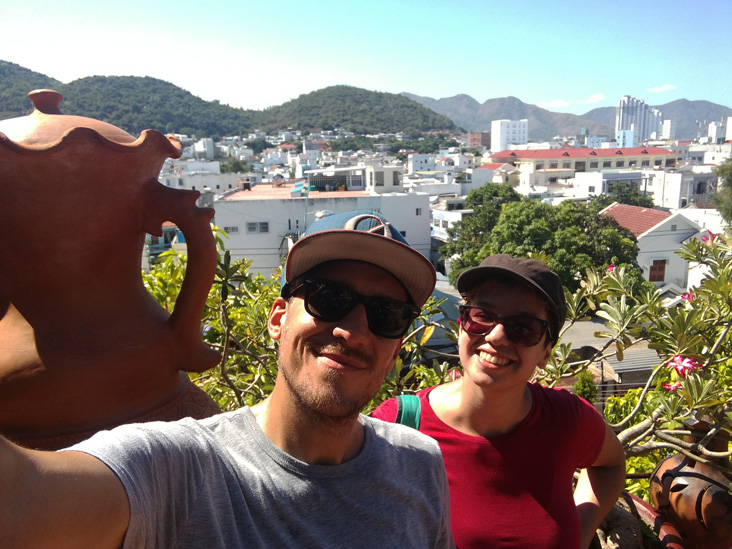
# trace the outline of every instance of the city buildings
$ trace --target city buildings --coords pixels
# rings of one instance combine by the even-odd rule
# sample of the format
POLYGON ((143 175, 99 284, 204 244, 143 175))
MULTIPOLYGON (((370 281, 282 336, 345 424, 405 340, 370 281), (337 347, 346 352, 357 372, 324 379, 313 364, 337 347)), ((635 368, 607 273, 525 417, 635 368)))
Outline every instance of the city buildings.
POLYGON ((500 151, 509 148, 509 146, 514 144, 518 145, 528 143, 528 119, 516 120, 501 119, 491 121, 491 151, 500 151))
POLYGON ((633 147, 637 146, 647 139, 655 139, 660 135, 663 115, 660 110, 646 105, 644 101, 625 95, 618 103, 616 110, 615 132, 618 145, 622 147, 633 147))

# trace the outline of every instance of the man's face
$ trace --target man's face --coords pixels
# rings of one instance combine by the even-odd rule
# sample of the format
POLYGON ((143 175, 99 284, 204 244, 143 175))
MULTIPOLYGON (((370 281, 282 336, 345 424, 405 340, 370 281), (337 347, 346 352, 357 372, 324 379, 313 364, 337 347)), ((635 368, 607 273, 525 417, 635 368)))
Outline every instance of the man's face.
MULTIPOLYGON (((459 334, 458 345, 459 353, 465 376, 478 386, 492 389, 521 391, 526 383, 533 375, 537 367, 544 368, 551 352, 546 333, 535 346, 526 346, 512 342, 507 336, 505 328, 500 322, 486 335, 473 335, 461 329, 459 334)), ((480 285, 472 295, 469 305, 479 307, 501 316, 527 315, 548 321, 546 306, 543 300, 531 290, 520 284, 509 285, 489 281, 480 285)))
MULTIPOLYGON (((402 339, 387 339, 373 334, 369 329, 364 305, 359 304, 339 321, 327 322, 316 319, 305 310, 302 293, 297 293, 287 301, 280 297, 275 300, 269 317, 269 333, 272 338, 279 341, 279 375, 298 406, 334 420, 351 418, 357 414, 379 389, 387 372, 393 365, 402 343, 402 339)), ((313 269, 309 274, 315 277, 340 283, 365 296, 379 296, 406 301, 406 292, 396 279, 386 271, 372 264, 354 261, 341 261, 313 269)))

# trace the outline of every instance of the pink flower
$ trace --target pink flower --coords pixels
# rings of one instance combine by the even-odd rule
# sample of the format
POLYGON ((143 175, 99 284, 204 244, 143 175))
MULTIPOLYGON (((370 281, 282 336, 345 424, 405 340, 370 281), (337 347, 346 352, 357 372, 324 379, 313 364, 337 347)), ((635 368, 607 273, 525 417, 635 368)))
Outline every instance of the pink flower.
POLYGON ((692 292, 688 292, 690 293, 685 293, 681 295, 681 298, 689 302, 691 302, 692 301, 694 297, 694 293, 692 292))
POLYGON ((706 235, 701 237, 701 241, 706 244, 708 245, 712 243, 716 239, 717 235, 711 231, 708 231, 708 236, 706 235))
POLYGON ((606 272, 606 274, 610 274, 614 271, 615 267, 614 265, 610 264, 607 269, 606 272))
POLYGON ((677 373, 681 378, 686 379, 691 371, 698 369, 702 369, 702 366, 693 359, 689 357, 684 358, 680 355, 675 355, 671 360, 667 362, 667 366, 675 369, 677 373))
POLYGON ((666 383, 662 383, 662 386, 669 391, 675 391, 679 389, 682 385, 683 384, 679 381, 676 382, 672 384, 666 383))

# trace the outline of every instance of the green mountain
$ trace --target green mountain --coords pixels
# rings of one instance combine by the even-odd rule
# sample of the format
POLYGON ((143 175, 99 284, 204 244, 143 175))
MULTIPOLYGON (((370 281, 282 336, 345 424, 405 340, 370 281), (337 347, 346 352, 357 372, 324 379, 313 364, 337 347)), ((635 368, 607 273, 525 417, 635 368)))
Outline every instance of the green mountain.
POLYGON ((397 94, 380 93, 347 86, 334 86, 303 95, 282 105, 260 111, 235 108, 212 101, 205 101, 170 83, 150 77, 95 76, 79 79, 66 84, 8 62, 0 61, 0 119, 27 115, 33 110, 26 93, 36 88, 53 88, 65 96, 60 108, 64 114, 81 115, 105 121, 136 135, 148 127, 168 133, 194 134, 199 137, 245 134, 256 129, 267 131, 289 128, 308 131, 339 128, 360 133, 392 133, 401 131, 412 134, 433 131, 457 131, 451 120, 397 94))

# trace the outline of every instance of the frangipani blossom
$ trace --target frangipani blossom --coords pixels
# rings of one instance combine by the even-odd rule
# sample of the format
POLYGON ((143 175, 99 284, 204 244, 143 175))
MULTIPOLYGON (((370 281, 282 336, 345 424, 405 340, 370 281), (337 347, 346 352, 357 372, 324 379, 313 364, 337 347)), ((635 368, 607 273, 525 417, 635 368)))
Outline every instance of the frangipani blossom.
POLYGON ((688 292, 690 293, 685 293, 681 295, 681 298, 685 300, 686 301, 691 302, 694 298, 694 293, 692 292, 688 292))
POLYGON ((606 274, 610 274, 614 271, 615 267, 614 265, 610 264, 607 269, 606 272, 606 274))
POLYGON ((686 379, 691 371, 695 369, 702 369, 702 366, 692 358, 688 357, 685 358, 680 355, 675 355, 671 360, 667 362, 667 366, 675 369, 680 378, 686 379))
POLYGON ((662 386, 669 391, 675 391, 679 389, 682 385, 683 384, 679 381, 676 382, 671 384, 667 383, 662 383, 662 386))
POLYGON ((709 245, 713 242, 717 236, 716 234, 710 231, 708 231, 708 235, 703 236, 701 237, 701 241, 706 244, 709 245))

